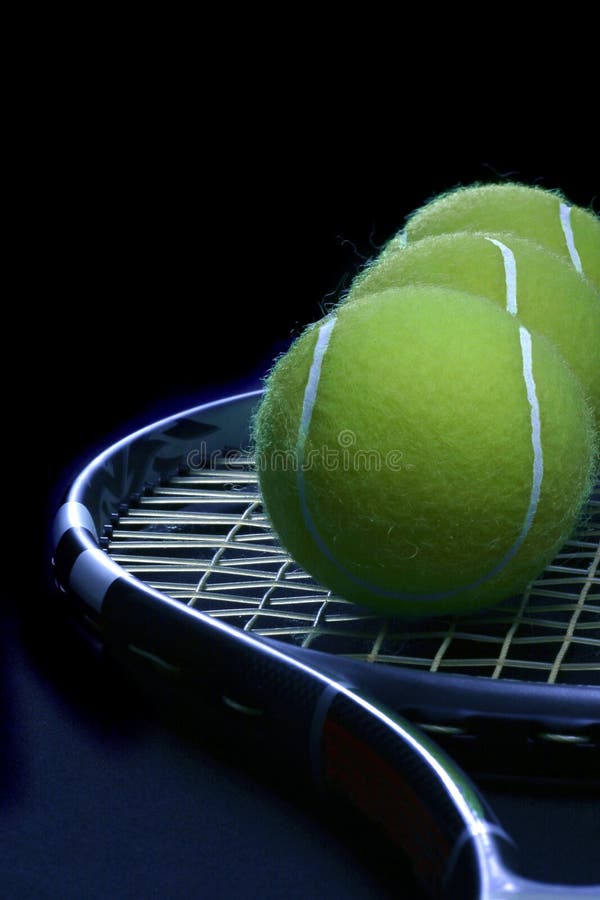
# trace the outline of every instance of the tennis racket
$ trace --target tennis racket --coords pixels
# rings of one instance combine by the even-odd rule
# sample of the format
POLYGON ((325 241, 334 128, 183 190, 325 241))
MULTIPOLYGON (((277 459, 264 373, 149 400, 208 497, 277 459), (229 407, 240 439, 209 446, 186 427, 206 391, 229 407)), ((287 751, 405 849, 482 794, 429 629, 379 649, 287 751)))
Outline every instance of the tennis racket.
POLYGON ((452 759, 474 772, 581 780, 589 791, 600 782, 600 491, 595 490, 579 531, 528 591, 484 615, 413 622, 386 619, 362 610, 319 586, 278 544, 262 505, 249 445, 249 424, 261 394, 256 391, 190 409, 129 435, 100 454, 77 476, 55 518, 53 529, 54 570, 66 604, 88 631, 139 674, 264 724, 278 751, 311 772, 315 779, 364 813, 411 857, 418 880, 432 896, 468 898, 600 897, 600 886, 541 885, 523 875, 511 841, 474 785, 452 759))

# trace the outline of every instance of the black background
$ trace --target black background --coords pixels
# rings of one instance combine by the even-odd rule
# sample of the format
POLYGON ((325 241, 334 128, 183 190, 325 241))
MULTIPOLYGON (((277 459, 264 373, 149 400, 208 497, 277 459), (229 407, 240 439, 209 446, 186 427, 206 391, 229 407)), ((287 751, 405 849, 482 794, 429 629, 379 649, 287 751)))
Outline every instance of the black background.
POLYGON ((152 131, 119 144, 114 135, 92 132, 45 173, 35 225, 41 254, 33 263, 42 295, 34 323, 42 336, 41 371, 35 394, 47 427, 34 461, 44 467, 44 484, 57 485, 66 469, 116 435, 183 407, 258 385, 274 359, 307 324, 319 318, 349 285, 354 274, 402 225, 406 215, 439 192, 464 183, 515 180, 563 190, 572 202, 597 209, 600 202, 600 169, 590 146, 568 142, 554 150, 558 159, 551 159, 542 140, 539 152, 475 152, 440 146, 437 136, 387 147, 355 146, 350 138, 329 141, 313 132, 282 134, 259 121, 245 143, 244 127, 203 144, 189 143, 185 134, 165 148, 152 131))
MULTIPOLYGON (((600 179, 588 142, 538 147, 456 146, 451 131, 420 136, 417 128, 396 139, 377 130, 359 145, 349 122, 307 129, 305 120, 282 123, 277 114, 205 121, 201 108, 170 114, 166 105, 159 121, 139 115, 133 99, 113 118, 86 116, 66 135, 52 116, 40 133, 45 150, 35 155, 34 191, 27 201, 26 256, 22 277, 38 308, 24 301, 8 337, 22 344, 21 364, 7 371, 11 392, 10 486, 16 491, 23 521, 12 518, 2 637, 2 720, 0 877, 6 898, 153 897, 418 897, 409 875, 359 821, 329 808, 297 783, 292 772, 258 770, 242 749, 201 729, 192 735, 146 703, 121 677, 94 660, 54 616, 47 569, 47 533, 50 515, 77 466, 115 437, 176 409, 258 385, 272 360, 300 330, 332 304, 361 264, 401 227, 406 214, 438 192, 459 184, 513 179, 564 190, 573 202, 588 206, 597 201, 600 179), (42 348, 34 351, 27 339, 35 331, 42 348)), ((531 807, 532 830, 544 830, 545 811, 531 807)))

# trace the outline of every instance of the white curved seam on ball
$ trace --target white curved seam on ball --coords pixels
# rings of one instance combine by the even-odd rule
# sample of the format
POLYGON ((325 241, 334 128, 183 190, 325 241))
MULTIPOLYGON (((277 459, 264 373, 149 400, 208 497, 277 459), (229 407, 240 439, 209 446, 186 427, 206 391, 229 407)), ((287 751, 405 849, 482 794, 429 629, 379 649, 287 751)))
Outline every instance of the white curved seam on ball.
POLYGON ((315 525, 308 507, 304 473, 305 459, 305 446, 316 400, 323 360, 337 319, 333 317, 320 327, 303 399, 303 403, 296 450, 297 484, 299 497, 303 518, 308 531, 322 553, 336 564, 333 555, 321 537, 315 525))
POLYGON ((505 275, 506 293, 506 311, 513 315, 517 315, 518 311, 517 294, 517 271, 516 262, 513 251, 499 240, 486 236, 486 240, 495 245, 500 251, 502 255, 505 275))
POLYGON ((323 361, 337 319, 333 318, 320 327, 303 400, 303 406, 297 443, 297 482, 300 504, 305 525, 315 543, 324 556, 346 577, 356 585, 382 597, 423 601, 432 601, 449 598, 465 591, 477 589, 500 573, 516 555, 529 534, 538 507, 543 477, 543 455, 541 439, 541 421, 533 368, 531 334, 521 325, 519 331, 524 381, 530 410, 531 438, 533 452, 532 485, 528 507, 522 528, 516 540, 499 562, 489 571, 473 582, 447 591, 425 594, 386 590, 357 576, 337 559, 321 536, 312 518, 307 499, 304 472, 304 452, 318 391, 323 361))
POLYGON ((298 449, 304 449, 304 445, 312 417, 315 402, 321 373, 322 362, 328 347, 332 332, 337 319, 333 317, 320 327, 320 328, 303 400, 303 405, 300 426, 300 434, 298 444, 298 449))
POLYGON ((519 331, 523 371, 523 375, 530 412, 531 434, 531 441, 533 452, 532 475, 532 485, 528 507, 520 534, 505 555, 491 572, 485 576, 485 581, 499 573, 516 555, 525 541, 531 529, 537 510, 541 493, 544 467, 541 433, 541 421, 537 391, 533 370, 533 362, 531 340, 531 335, 525 327, 520 326, 519 331))
POLYGON ((575 242, 571 221, 571 216, 572 208, 566 204, 561 202, 560 205, 560 220, 568 251, 572 262, 577 272, 583 274, 583 269, 581 261, 575 242))
POLYGON ((544 468, 541 429, 541 419, 536 385, 533 370, 533 359, 530 333, 525 327, 520 326, 520 338, 523 363, 523 374, 525 382, 528 402, 530 407, 531 435, 533 454, 532 487, 529 506, 521 534, 516 543, 516 550, 520 547, 526 538, 534 519, 540 499, 544 468))

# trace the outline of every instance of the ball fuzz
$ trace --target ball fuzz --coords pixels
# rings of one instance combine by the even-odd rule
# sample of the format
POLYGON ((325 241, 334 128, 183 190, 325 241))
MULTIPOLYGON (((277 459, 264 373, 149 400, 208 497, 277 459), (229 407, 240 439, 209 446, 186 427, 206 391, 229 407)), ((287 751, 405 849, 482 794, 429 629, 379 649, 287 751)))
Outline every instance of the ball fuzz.
POLYGON ((405 238, 408 244, 427 236, 458 231, 511 232, 534 241, 566 259, 577 271, 581 272, 594 283, 596 290, 600 290, 600 219, 592 212, 572 205, 559 194, 536 187, 509 183, 463 188, 440 196, 418 211, 409 219, 405 231, 405 238))
POLYGON ((511 234, 476 234, 461 232, 425 238, 403 248, 392 247, 363 271, 352 285, 348 299, 390 288, 419 283, 429 283, 486 296, 508 312, 517 316, 526 327, 543 335, 552 341, 581 382, 594 410, 596 422, 600 426, 600 297, 589 281, 577 273, 571 265, 538 245, 511 234))
POLYGON ((595 453, 593 420, 578 381, 553 347, 489 301, 472 295, 435 287, 393 289, 344 304, 319 323, 308 328, 273 369, 255 420, 255 442, 261 489, 268 514, 284 546, 318 581, 347 599, 386 613, 415 616, 480 610, 524 589, 549 561, 571 533, 591 483, 595 453))

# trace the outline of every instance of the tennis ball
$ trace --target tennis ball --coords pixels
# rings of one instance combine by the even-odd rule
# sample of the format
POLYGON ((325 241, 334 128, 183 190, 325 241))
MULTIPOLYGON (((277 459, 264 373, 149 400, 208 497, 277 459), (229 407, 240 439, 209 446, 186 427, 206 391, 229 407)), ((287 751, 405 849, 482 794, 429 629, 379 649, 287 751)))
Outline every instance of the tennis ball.
POLYGON ((578 380, 551 344, 486 299, 434 286, 412 286, 363 297, 342 305, 303 333, 273 368, 253 424, 261 494, 274 528, 290 554, 322 584, 350 600, 385 613, 416 615, 478 611, 522 590, 544 568, 571 533, 591 484, 595 447, 593 421, 578 380))
POLYGON ((600 290, 600 219, 591 211, 570 205, 561 194, 534 187, 511 183, 461 188, 440 196, 416 212, 408 220, 403 239, 409 244, 427 236, 458 231, 511 232, 534 241, 567 260, 594 283, 596 290, 600 290))
POLYGON ((391 250, 361 272, 349 290, 348 299, 393 287, 426 282, 484 295, 519 318, 527 328, 542 334, 552 341, 580 380, 593 408, 596 420, 600 426, 600 297, 589 281, 577 273, 568 263, 534 243, 510 234, 483 235, 463 232, 425 238, 400 249, 391 250))

